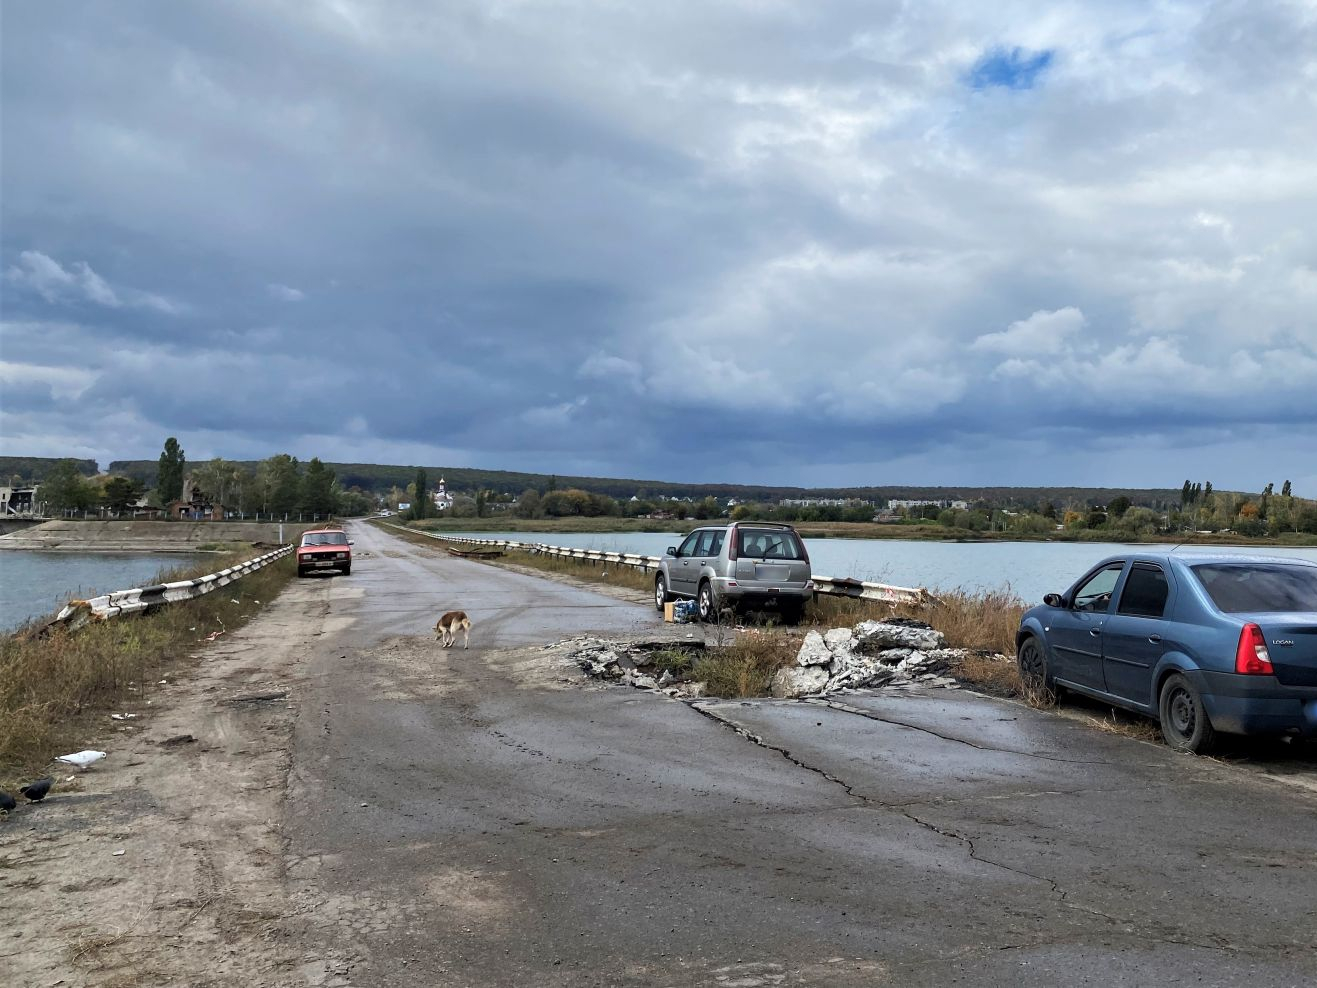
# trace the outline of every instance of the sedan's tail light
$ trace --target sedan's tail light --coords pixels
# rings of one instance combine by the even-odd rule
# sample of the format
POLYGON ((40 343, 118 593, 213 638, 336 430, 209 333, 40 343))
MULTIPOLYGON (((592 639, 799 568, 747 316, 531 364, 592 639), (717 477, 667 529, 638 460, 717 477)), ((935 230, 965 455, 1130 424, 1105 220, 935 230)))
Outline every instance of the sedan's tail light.
POLYGON ((1266 675, 1274 675, 1274 670, 1262 630, 1257 624, 1249 623, 1244 626, 1240 633, 1235 662, 1235 672, 1241 674, 1266 675))

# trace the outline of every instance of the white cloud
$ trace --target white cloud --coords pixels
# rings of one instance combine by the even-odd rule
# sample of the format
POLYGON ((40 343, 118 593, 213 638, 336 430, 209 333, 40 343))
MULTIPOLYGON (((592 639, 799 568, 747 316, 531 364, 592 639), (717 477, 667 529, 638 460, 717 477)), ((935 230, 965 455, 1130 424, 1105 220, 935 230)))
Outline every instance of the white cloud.
POLYGON ((278 283, 273 283, 267 286, 270 295, 275 298, 284 301, 293 302, 302 301, 305 297, 305 293, 298 289, 278 283))
POLYGON ((563 402, 552 405, 532 407, 524 411, 520 417, 527 424, 544 429, 557 430, 570 426, 578 415, 589 403, 589 396, 582 396, 573 400, 563 402))
POLYGON ((46 366, 3 360, 0 364, 0 384, 11 387, 39 384, 49 387, 52 397, 58 400, 76 400, 96 381, 98 374, 86 368, 76 367, 46 366))
POLYGON ((11 282, 31 288, 49 302, 59 302, 70 298, 95 302, 100 305, 116 308, 123 304, 109 285, 84 262, 74 262, 68 270, 41 251, 27 250, 20 254, 18 264, 10 267, 5 276, 11 282))
POLYGON ((171 316, 183 313, 182 307, 162 296, 133 289, 117 291, 84 261, 74 261, 66 268, 54 259, 39 251, 27 250, 19 255, 18 263, 8 269, 5 276, 12 283, 31 288, 49 303, 78 302, 91 302, 103 307, 114 309, 125 307, 151 309, 171 316))
POLYGON ((1072 345, 1072 338, 1085 326, 1085 317, 1077 307, 1066 307, 1055 311, 1039 310, 1025 319, 1011 323, 1005 331, 979 336, 971 345, 971 350, 1027 357, 1034 354, 1051 354, 1060 352, 1072 345))

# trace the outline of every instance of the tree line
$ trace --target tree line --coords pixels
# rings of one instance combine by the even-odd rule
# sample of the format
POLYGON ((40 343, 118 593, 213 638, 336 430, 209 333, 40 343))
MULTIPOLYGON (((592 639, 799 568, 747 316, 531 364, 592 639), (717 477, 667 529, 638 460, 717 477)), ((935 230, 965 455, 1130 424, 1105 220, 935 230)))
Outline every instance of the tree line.
POLYGON ((333 471, 315 456, 302 465, 297 458, 283 452, 249 465, 217 457, 191 466, 176 437, 168 437, 156 465, 155 486, 150 488, 138 477, 111 474, 86 478, 74 459, 61 460, 45 472, 39 494, 49 514, 106 509, 118 515, 142 507, 156 511, 192 496, 183 486, 190 479, 208 501, 238 515, 301 516, 363 515, 374 508, 375 498, 359 490, 343 490, 333 471))

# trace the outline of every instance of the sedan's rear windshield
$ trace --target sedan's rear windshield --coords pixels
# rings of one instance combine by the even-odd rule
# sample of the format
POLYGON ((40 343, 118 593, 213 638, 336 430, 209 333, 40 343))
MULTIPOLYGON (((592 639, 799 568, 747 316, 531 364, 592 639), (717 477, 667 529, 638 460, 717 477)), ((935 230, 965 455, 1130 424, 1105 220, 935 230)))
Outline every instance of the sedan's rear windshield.
POLYGON ((1317 568, 1279 564, 1235 563, 1194 564, 1191 568, 1219 610, 1228 613, 1263 612, 1317 612, 1317 568))
POLYGON ((799 541, 793 531, 786 530, 738 528, 738 555, 757 558, 798 559, 805 558, 799 541))
POLYGON ((328 533, 310 533, 303 536, 301 544, 305 546, 324 545, 346 545, 348 542, 346 534, 342 532, 332 532, 328 533))

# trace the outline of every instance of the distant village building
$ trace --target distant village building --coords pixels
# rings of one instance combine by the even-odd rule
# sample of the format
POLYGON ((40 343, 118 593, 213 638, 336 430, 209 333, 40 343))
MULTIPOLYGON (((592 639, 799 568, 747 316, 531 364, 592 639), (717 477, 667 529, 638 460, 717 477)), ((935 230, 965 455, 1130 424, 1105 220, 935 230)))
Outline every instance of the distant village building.
POLYGON ((779 503, 784 506, 806 507, 811 506, 872 506, 872 501, 850 498, 800 498, 798 499, 782 499, 779 503))
POLYGON ((0 487, 0 513, 7 516, 14 515, 29 515, 35 513, 38 504, 37 499, 38 485, 23 485, 25 486, 0 487))
POLYGON ((969 510, 969 503, 963 500, 944 499, 940 500, 928 500, 912 499, 908 500, 898 499, 893 499, 888 501, 889 509, 894 510, 902 507, 907 510, 933 506, 944 509, 961 510, 969 510))
POLYGON ((447 492, 444 478, 441 477, 437 488, 431 494, 434 506, 438 511, 442 512, 447 510, 452 507, 455 499, 451 493, 447 492))
POLYGON ((187 497, 170 503, 166 509, 168 518, 199 521, 224 521, 224 506, 218 503, 189 477, 184 483, 183 492, 187 497))

